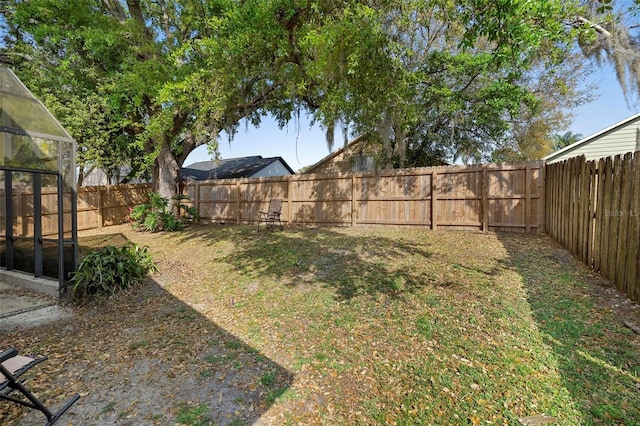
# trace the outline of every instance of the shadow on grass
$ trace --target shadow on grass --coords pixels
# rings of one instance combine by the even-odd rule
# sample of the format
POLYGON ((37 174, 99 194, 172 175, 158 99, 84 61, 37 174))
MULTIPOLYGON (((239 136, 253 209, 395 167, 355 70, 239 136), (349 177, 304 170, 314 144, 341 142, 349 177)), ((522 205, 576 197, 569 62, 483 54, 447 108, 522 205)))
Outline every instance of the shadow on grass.
POLYGON ((548 346, 553 350, 564 385, 583 414, 587 424, 636 424, 640 418, 640 399, 638 395, 640 371, 640 344, 638 337, 623 326, 625 312, 619 312, 611 303, 610 296, 616 291, 604 288, 606 281, 596 278, 584 265, 573 259, 569 253, 545 235, 497 234, 508 252, 514 268, 521 275, 533 317, 548 346))
MULTIPOLYGON (((212 232, 211 228, 191 227, 181 237, 182 241, 201 239, 201 243, 213 246, 219 241, 233 239, 234 235, 242 238, 243 244, 221 260, 242 272, 262 276, 271 276, 292 287, 315 283, 333 288, 338 300, 348 300, 362 294, 400 297, 406 293, 414 292, 437 281, 434 277, 418 272, 418 268, 412 267, 412 262, 423 262, 433 255, 424 248, 424 244, 417 244, 405 239, 378 236, 375 229, 369 229, 356 236, 351 236, 330 228, 289 228, 284 231, 274 231, 258 230, 254 227, 229 227, 212 232)), ((390 235, 386 229, 384 235, 390 235)))
MULTIPOLYGON (((15 346, 23 353, 47 355, 50 359, 30 373, 30 388, 55 409, 68 395, 79 393, 82 397, 61 420, 66 424, 169 425, 177 423, 191 425, 222 424, 250 424, 259 420, 276 400, 288 390, 293 380, 293 374, 254 348, 246 344, 170 293, 157 281, 150 279, 143 285, 123 292, 110 299, 76 308, 76 318, 24 330, 9 330, 0 332, 2 345, 15 346)), ((38 424, 43 418, 41 414, 14 404, 2 403, 0 407, 0 424, 38 424)), ((107 244, 122 245, 127 239, 121 234, 79 239, 83 252, 107 244)))
MULTIPOLYGON (((226 322, 229 317, 247 340, 277 348, 302 381, 307 371, 320 372, 323 392, 327 390, 342 419, 348 419, 356 406, 365 422, 382 423, 387 419, 404 423, 438 424, 437 418, 468 418, 469 422, 496 418, 513 425, 518 417, 543 412, 558 416, 558 424, 632 424, 640 415, 637 398, 638 352, 630 343, 635 338, 603 303, 581 270, 546 236, 440 233, 374 228, 289 228, 269 233, 245 226, 192 226, 178 234, 141 235, 140 239, 157 248, 167 267, 184 268, 181 288, 173 287, 171 292, 187 294, 190 301, 217 309, 216 318, 226 322), (421 406, 419 413, 403 407, 421 406), (366 367, 372 374, 363 376, 366 367)), ((192 350, 185 347, 215 333, 216 327, 204 318, 202 323, 207 332, 189 328, 162 334, 169 353, 174 347, 200 362, 229 362, 231 371, 235 366, 226 353, 210 352, 207 346, 192 350)), ((154 312, 154 317, 168 318, 154 328, 191 324, 202 315, 189 308, 154 312)), ((128 321, 125 336, 132 335, 134 351, 161 350, 152 328, 142 334, 128 321)), ((290 374, 273 366, 286 384, 290 374)), ((135 307, 147 310, 144 296, 135 307)), ((270 381, 264 369, 255 374, 270 381)), ((276 408, 291 414, 283 403, 276 408)), ((261 408, 271 400, 263 396, 261 408)), ((203 375, 213 377, 205 366, 203 375)), ((221 342, 215 347, 231 349, 221 342)))

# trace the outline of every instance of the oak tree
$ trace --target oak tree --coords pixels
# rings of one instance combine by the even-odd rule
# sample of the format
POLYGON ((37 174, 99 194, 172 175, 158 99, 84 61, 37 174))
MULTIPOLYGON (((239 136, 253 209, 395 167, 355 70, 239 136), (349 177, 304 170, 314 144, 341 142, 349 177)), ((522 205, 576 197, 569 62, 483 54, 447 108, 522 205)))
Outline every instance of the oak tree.
POLYGON ((122 161, 150 171, 155 191, 168 198, 175 193, 185 159, 197 147, 206 143, 215 149, 218 135, 224 130, 232 134, 243 120, 257 126, 267 113, 283 125, 298 114, 308 113, 332 135, 336 125, 344 128, 345 136, 366 134, 379 144, 381 164, 400 167, 418 164, 434 157, 452 157, 457 151, 477 152, 486 157, 504 142, 515 120, 524 113, 539 110, 541 98, 527 83, 527 75, 536 67, 551 76, 561 66, 576 34, 590 29, 571 25, 580 10, 577 3, 554 0, 542 2, 512 2, 407 0, 402 2, 386 0, 253 0, 8 0, 2 3, 6 23, 5 52, 15 60, 15 69, 61 115, 79 141, 86 163, 108 168, 122 161))

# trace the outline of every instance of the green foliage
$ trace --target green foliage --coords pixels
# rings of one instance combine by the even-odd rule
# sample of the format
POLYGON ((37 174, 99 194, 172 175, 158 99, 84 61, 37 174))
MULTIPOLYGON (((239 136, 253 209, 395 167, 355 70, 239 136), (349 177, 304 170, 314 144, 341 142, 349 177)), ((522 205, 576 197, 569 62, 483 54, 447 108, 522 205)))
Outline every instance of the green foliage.
POLYGON ((575 134, 570 131, 563 134, 557 134, 553 136, 553 149, 559 150, 568 146, 576 142, 577 142, 583 138, 583 134, 575 134))
POLYGON ((262 385, 267 386, 271 386, 275 383, 276 375, 276 371, 272 371, 265 373, 261 376, 260 381, 262 385))
MULTIPOLYGON (((399 7, 395 2, 358 2, 331 16, 319 31, 308 33, 301 44, 315 61, 305 69, 323 82, 317 86, 318 109, 315 116, 331 130, 332 123, 339 121, 357 135, 367 134, 378 145, 378 160, 384 166, 407 167, 463 157, 479 161, 508 140, 515 119, 528 112, 542 113, 539 104, 541 91, 527 82, 529 74, 537 81, 554 74, 562 67, 573 38, 572 32, 561 24, 575 16, 575 2, 511 2, 507 5, 466 0, 451 2, 435 2, 424 0, 408 0, 399 7)), ((557 114, 562 112, 571 93, 566 94, 564 103, 547 106, 557 114)), ((565 81, 571 87, 573 79, 569 78, 565 81)))
POLYGON ((184 217, 188 219, 197 219, 198 216, 196 208, 182 203, 182 201, 188 199, 185 195, 179 195, 172 198, 173 202, 172 208, 170 209, 169 200, 154 192, 149 194, 149 201, 140 205, 135 206, 129 214, 129 218, 134 228, 141 231, 152 232, 167 231, 172 232, 184 229, 184 224, 180 217, 184 217))
POLYGON ((176 421, 180 424, 191 426, 205 426, 211 424, 209 413, 210 407, 206 404, 200 404, 196 406, 191 406, 185 402, 180 402, 178 405, 178 413, 176 416, 176 421))
POLYGON ((110 296, 121 290, 135 285, 141 282, 149 272, 157 271, 157 267, 153 261, 147 247, 141 247, 128 243, 120 248, 109 245, 102 248, 85 256, 67 286, 71 286, 73 297, 78 301, 95 297, 110 296))
MULTIPOLYGON (((171 2, 66 0, 8 0, 3 7, 6 24, 5 43, 10 51, 33 58, 17 66, 16 73, 60 115, 80 144, 79 166, 110 168, 127 163, 141 172, 151 168, 160 194, 169 200, 175 193, 175 181, 188 154, 204 143, 215 149, 219 133, 224 129, 233 135, 243 119, 256 126, 269 113, 282 125, 305 110, 332 135, 337 122, 349 133, 372 135, 385 163, 399 167, 449 157, 461 149, 485 155, 503 141, 514 118, 536 106, 539 95, 521 80, 535 63, 542 63, 541 74, 553 74, 562 63, 575 35, 571 23, 577 15, 577 3, 552 0, 541 2, 490 2, 471 0, 436 2, 428 0, 386 1, 348 1, 264 0, 251 2, 183 0, 171 2)), ((149 228, 162 224, 158 217, 149 220, 149 228)))

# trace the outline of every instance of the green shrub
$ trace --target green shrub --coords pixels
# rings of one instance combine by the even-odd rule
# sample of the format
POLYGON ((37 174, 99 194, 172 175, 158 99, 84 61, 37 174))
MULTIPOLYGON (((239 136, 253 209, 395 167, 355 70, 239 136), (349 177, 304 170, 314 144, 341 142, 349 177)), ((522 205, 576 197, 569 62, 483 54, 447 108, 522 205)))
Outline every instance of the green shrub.
POLYGON ((172 198, 173 202, 173 209, 169 210, 169 200, 154 192, 150 192, 148 202, 134 207, 128 215, 134 229, 147 232, 170 231, 178 231, 183 229, 184 225, 180 217, 183 216, 188 219, 197 219, 197 211, 194 207, 186 205, 181 202, 188 198, 183 195, 178 195, 172 198))
POLYGON ((128 288, 141 282, 149 272, 157 271, 157 267, 153 261, 147 247, 142 247, 129 243, 120 248, 109 245, 102 248, 85 256, 67 286, 72 288, 73 297, 77 300, 87 299, 93 297, 109 296, 114 294, 119 290, 128 288))

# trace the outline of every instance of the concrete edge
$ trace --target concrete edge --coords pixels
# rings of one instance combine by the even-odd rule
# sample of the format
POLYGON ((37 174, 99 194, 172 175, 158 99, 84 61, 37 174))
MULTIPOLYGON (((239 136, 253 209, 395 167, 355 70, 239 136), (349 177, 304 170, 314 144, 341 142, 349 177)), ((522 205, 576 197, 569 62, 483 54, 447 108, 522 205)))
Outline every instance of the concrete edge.
POLYGON ((0 270, 0 281, 27 289, 33 291, 43 293, 58 298, 59 296, 59 285, 58 281, 49 278, 41 277, 33 277, 35 276, 23 272, 0 270))
POLYGON ((0 318, 0 331, 4 330, 22 328, 28 328, 37 326, 72 317, 74 313, 69 309, 56 305, 33 310, 8 317, 0 318))

